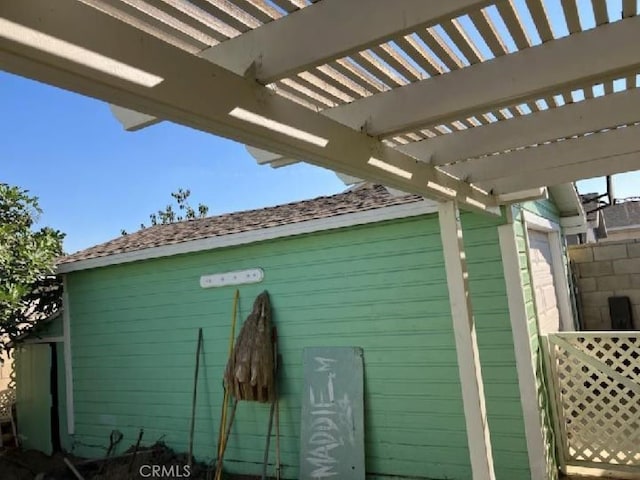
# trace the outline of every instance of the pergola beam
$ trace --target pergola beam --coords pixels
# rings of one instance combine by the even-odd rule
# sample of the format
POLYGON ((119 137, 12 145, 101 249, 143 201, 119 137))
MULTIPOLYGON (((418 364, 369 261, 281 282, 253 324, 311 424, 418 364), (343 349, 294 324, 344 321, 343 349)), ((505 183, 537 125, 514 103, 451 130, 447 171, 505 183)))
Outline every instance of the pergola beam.
POLYGON ((463 174, 469 181, 497 194, 502 194, 542 186, 568 182, 587 177, 613 174, 640 168, 640 125, 635 125, 534 147, 502 154, 489 156, 458 163, 447 168, 453 173, 463 174), (558 171, 562 173, 561 177, 557 176, 558 171))
POLYGON ((438 199, 454 198, 474 208, 485 209, 494 207, 496 202, 494 198, 432 167, 384 145, 377 139, 353 130, 277 95, 267 88, 202 59, 178 49, 75 0, 23 0, 0 3, 0 18, 5 28, 0 28, 0 68, 151 115, 229 138, 292 158, 303 158, 313 164, 385 184, 398 189, 438 199), (85 61, 89 54, 96 54, 125 66, 131 66, 160 79, 160 83, 145 86, 118 76, 121 70, 111 69, 105 72, 95 63, 85 61), (64 51, 50 49, 53 38, 84 49, 84 61, 73 57, 74 50, 64 51), (271 126, 241 118, 231 112, 249 112, 271 122, 271 126), (307 134, 312 140, 291 134, 291 129, 307 134), (11 35, 9 27, 22 30, 20 35, 11 35), (289 133, 283 132, 281 126, 289 126, 289 133))
POLYGON ((244 75, 255 61, 255 69, 252 73, 258 81, 264 84, 301 72, 312 66, 316 66, 384 42, 393 38, 488 5, 492 1, 464 0, 431 1, 397 0, 391 1, 385 0, 324 0, 206 50, 200 55, 240 75, 244 75), (362 17, 366 12, 366 23, 354 23, 354 19, 362 17))
POLYGON ((430 159, 431 165, 442 165, 516 148, 538 144, 559 138, 566 138, 576 135, 600 130, 634 122, 640 120, 640 89, 633 89, 564 106, 514 118, 509 120, 492 123, 396 147, 400 150, 419 159, 430 159))
POLYGON ((640 17, 632 17, 617 22, 575 34, 459 70, 401 87, 324 111, 326 115, 356 129, 363 129, 373 135, 388 136, 409 131, 414 128, 449 122, 488 112, 504 106, 517 104, 594 82, 625 76, 628 72, 640 68, 640 56, 636 45, 637 33, 640 29, 640 17))

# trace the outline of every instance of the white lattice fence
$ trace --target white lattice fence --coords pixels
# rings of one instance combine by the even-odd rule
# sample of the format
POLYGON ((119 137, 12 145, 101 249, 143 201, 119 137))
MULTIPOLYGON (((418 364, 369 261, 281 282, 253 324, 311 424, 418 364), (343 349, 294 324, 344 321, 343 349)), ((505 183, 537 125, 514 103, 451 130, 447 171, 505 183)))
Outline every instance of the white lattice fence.
POLYGON ((550 382, 554 386, 556 425, 558 443, 561 447, 561 462, 567 465, 584 466, 601 466, 611 469, 619 468, 640 470, 640 334, 632 332, 580 332, 551 334, 547 336, 547 345, 550 382))

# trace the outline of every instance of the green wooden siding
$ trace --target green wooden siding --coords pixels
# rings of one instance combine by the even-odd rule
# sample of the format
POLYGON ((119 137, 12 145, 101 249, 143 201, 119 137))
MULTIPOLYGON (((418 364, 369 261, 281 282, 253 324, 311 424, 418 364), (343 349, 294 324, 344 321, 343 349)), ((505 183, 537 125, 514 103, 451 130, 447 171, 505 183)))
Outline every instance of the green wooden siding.
POLYGON ((527 202, 521 205, 513 207, 514 229, 518 250, 518 257, 528 319, 528 329, 530 337, 531 350, 534 358, 532 360, 535 372, 538 401, 543 427, 543 435, 546 445, 548 478, 554 480, 558 479, 558 470, 555 455, 555 441, 553 432, 544 373, 541 345, 539 340, 533 284, 528 259, 528 248, 524 226, 522 222, 522 212, 526 210, 553 221, 559 224, 559 212, 552 200, 542 200, 535 202, 527 202))
MULTIPOLYGON (((358 346, 364 348, 366 467, 372 478, 397 477, 471 479, 468 447, 442 249, 437 215, 433 215, 259 243, 240 247, 184 255, 72 273, 68 277, 70 301, 76 432, 74 442, 76 455, 103 455, 104 451, 91 445, 107 445, 110 430, 119 429, 124 435, 120 452, 135 441, 139 428, 144 427, 146 443, 162 438, 177 451, 186 451, 187 445, 197 327, 204 328, 204 352, 202 357, 194 449, 198 458, 211 459, 215 450, 220 407, 222 373, 226 360, 234 288, 200 289, 200 275, 261 266, 266 273, 263 284, 241 286, 240 320, 245 318, 256 295, 265 288, 271 295, 283 361, 281 376, 281 447, 285 478, 297 477, 302 349, 308 346, 358 346)), ((240 404, 225 463, 232 472, 257 473, 260 469, 267 425, 267 405, 240 404)), ((501 375, 497 364, 492 398, 501 396, 499 383, 515 382, 512 372, 501 375)), ((507 466, 519 464, 518 451, 514 453, 507 466)), ((503 430, 523 430, 506 422, 503 430)), ((511 341, 503 332, 504 344, 511 341)), ((487 265, 496 277, 500 273, 487 265)), ((512 396, 508 387, 503 395, 512 396)))
POLYGON ((497 480, 527 480, 531 478, 524 427, 523 411, 520 396, 512 332, 500 246, 497 227, 505 223, 503 218, 465 212, 461 216, 469 280, 469 288, 474 316, 485 392, 487 413, 490 431, 496 476, 497 480))

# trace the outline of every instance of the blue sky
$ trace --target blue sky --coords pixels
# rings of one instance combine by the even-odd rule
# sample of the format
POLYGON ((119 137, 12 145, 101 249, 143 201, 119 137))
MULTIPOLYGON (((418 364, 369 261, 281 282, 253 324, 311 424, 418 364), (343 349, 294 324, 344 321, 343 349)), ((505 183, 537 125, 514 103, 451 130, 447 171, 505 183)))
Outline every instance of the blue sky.
POLYGON ((133 133, 125 132, 114 118, 105 103, 0 71, 0 131, 2 135, 2 152, 0 158, 0 181, 25 188, 38 197, 44 212, 39 222, 66 232, 65 251, 72 252, 117 237, 122 228, 134 232, 142 221, 148 223, 149 214, 164 207, 171 200, 170 193, 181 187, 191 189, 191 205, 201 202, 209 206, 211 214, 262 207, 342 191, 345 187, 331 171, 307 165, 297 165, 279 169, 257 165, 241 144, 167 122, 133 133))
MULTIPOLYGON (((258 165, 240 144, 166 122, 134 133, 125 132, 114 118, 106 103, 5 73, 0 71, 0 131, 2 135, 2 153, 0 157, 0 181, 21 186, 40 198, 44 212, 40 223, 66 232, 65 251, 72 252, 119 236, 121 228, 134 232, 142 222, 148 222, 149 214, 162 208, 171 200, 170 193, 181 187, 192 190, 191 202, 194 207, 200 202, 209 205, 211 214, 262 207, 341 191, 345 187, 332 172, 304 164, 278 169, 258 165)), ((640 172, 615 176, 616 197, 640 196, 640 172)), ((568 34, 559 0, 545 0, 555 37, 562 37, 568 34)), ((605 190, 604 178, 578 182, 580 193, 605 190)), ((595 24, 591 8, 579 8, 583 29, 592 28, 595 24)), ((622 0, 608 0, 607 6, 612 22, 620 18, 622 0)), ((534 45, 541 43, 530 17, 526 14, 523 19, 534 45)), ((491 54, 479 38, 473 39, 489 59, 491 54)), ((520 12, 526 12, 523 0, 515 0, 520 12)), ((516 48, 507 33, 507 47, 511 52, 516 48)), ((498 22, 498 28, 506 32, 505 26, 498 22)), ((593 93, 597 96, 603 93, 596 88, 593 93)))

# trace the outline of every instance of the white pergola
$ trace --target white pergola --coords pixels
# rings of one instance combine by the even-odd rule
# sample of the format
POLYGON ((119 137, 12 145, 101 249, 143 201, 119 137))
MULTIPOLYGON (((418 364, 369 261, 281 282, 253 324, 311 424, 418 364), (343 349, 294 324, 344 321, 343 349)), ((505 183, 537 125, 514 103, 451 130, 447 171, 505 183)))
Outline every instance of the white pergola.
POLYGON ((459 358, 474 478, 494 479, 472 312, 466 296, 466 280, 460 248, 455 205, 496 214, 499 204, 542 195, 543 188, 588 178, 640 169, 640 92, 636 76, 640 70, 640 19, 636 0, 619 0, 620 18, 610 18, 605 0, 558 0, 562 8, 558 18, 550 19, 545 0, 182 0, 5 0, 0 3, 0 68, 109 102, 128 129, 135 130, 165 119, 257 147, 260 161, 278 167, 301 161, 441 201, 441 224, 459 358), (597 26, 584 30, 580 19, 586 8, 597 26))
POLYGON ((275 167, 301 160, 360 178, 439 200, 454 200, 471 208, 491 211, 506 198, 531 197, 543 187, 640 168, 640 97, 635 76, 640 68, 640 21, 635 0, 623 0, 621 19, 609 19, 605 0, 561 0, 569 35, 557 39, 542 0, 510 1, 320 0, 135 0, 19 0, 0 4, 0 68, 107 101, 142 114, 124 114, 130 129, 141 128, 161 118, 227 137, 272 153, 275 167), (578 8, 592 9, 598 27, 582 31, 578 8))

